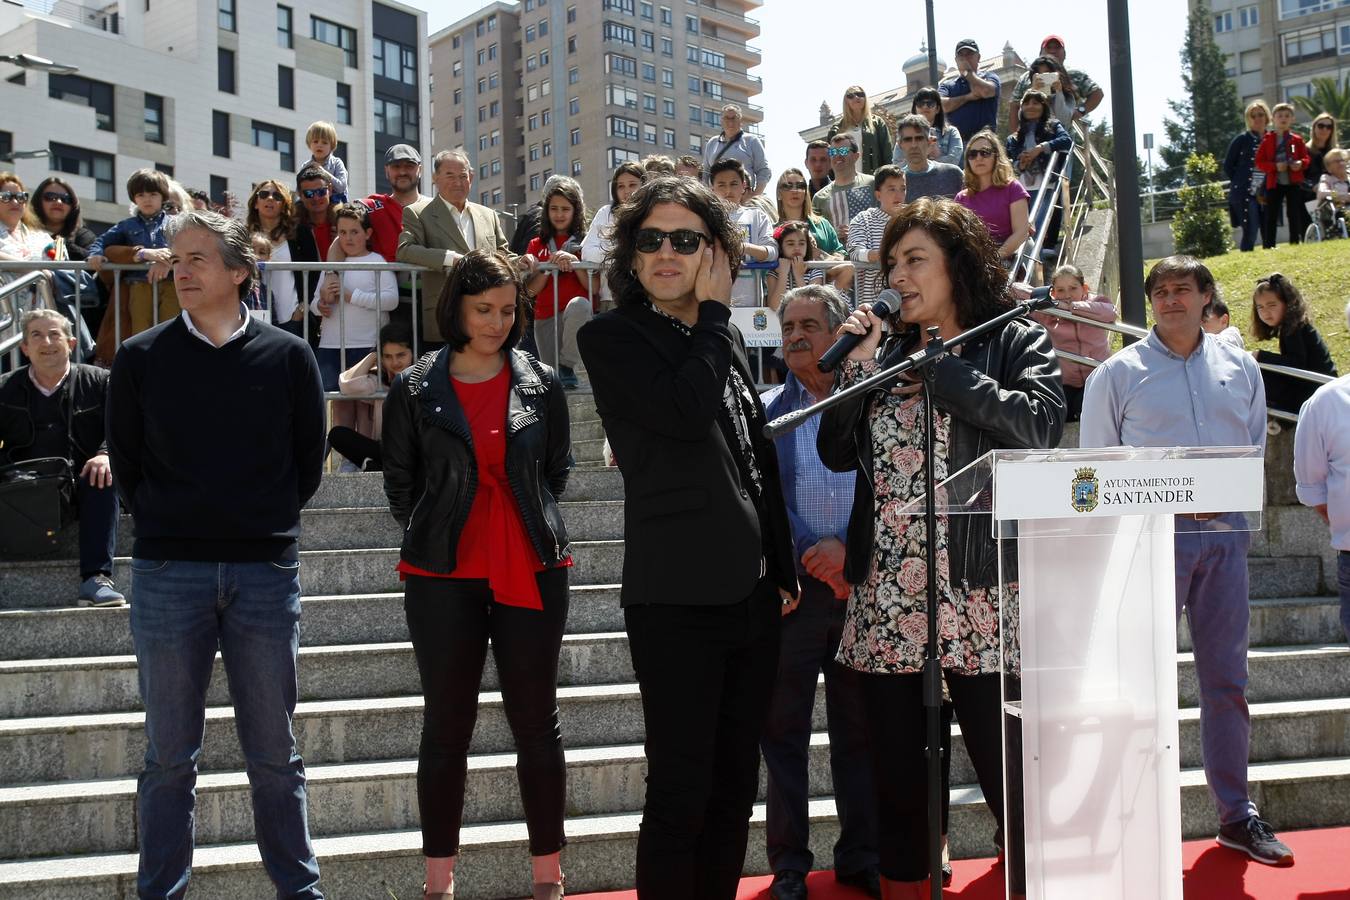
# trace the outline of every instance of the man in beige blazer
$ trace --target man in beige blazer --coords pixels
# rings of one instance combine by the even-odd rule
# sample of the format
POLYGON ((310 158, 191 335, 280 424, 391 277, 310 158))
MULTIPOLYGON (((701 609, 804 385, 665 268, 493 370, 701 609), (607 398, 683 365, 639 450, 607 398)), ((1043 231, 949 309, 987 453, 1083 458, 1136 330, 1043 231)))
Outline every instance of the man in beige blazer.
POLYGON ((420 330, 425 342, 439 344, 445 340, 436 319, 436 310, 448 269, 460 256, 474 249, 500 252, 516 260, 520 267, 534 269, 533 257, 514 258, 509 252, 507 239, 493 210, 468 201, 473 179, 472 168, 466 155, 459 151, 440 151, 433 159, 433 181, 437 196, 421 199, 403 209, 402 228, 398 243, 397 261, 426 267, 429 271, 421 278, 420 330))

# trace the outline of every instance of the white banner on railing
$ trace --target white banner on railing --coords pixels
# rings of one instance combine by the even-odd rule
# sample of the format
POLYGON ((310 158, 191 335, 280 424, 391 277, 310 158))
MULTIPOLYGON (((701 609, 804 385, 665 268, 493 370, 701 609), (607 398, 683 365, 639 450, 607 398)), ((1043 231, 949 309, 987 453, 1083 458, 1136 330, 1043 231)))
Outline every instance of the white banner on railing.
POLYGON ((745 307, 731 309, 731 322, 739 328, 744 338, 746 346, 752 348, 779 348, 782 344, 782 335, 780 322, 776 312, 766 307, 745 307))
POLYGON ((1009 520, 1154 514, 1179 514, 1259 511, 1263 507, 1264 461, 1262 457, 1241 458, 1198 458, 1103 462, 1088 466, 1074 463, 1039 460, 998 460, 995 474, 994 519, 1009 520))

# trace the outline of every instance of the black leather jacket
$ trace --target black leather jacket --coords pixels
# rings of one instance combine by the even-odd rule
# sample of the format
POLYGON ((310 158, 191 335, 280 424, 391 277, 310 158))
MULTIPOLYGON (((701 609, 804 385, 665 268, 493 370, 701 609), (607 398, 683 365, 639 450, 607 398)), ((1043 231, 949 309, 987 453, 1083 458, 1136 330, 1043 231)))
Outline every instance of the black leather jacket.
MULTIPOLYGON (((396 378, 384 403, 382 448, 385 489, 394 518, 405 528, 401 551, 402 560, 427 571, 448 574, 455 569, 457 546, 479 483, 469 427, 450 380, 448 348, 426 354, 396 378)), ((553 568, 569 559, 567 536, 558 503, 572 467, 567 399, 554 371, 523 352, 510 351, 511 387, 508 395, 506 468, 508 479, 529 538, 543 564, 553 568)))
MULTIPOLYGON (((960 355, 947 354, 934 363, 934 405, 952 416, 948 447, 948 471, 951 475, 991 450, 1003 448, 1047 448, 1056 446, 1062 434, 1066 408, 1057 358, 1045 328, 1022 318, 963 346, 960 355)), ((862 583, 871 569, 875 530, 873 452, 869 428, 871 404, 882 394, 877 390, 837 405, 823 415, 817 446, 823 463, 836 472, 859 470, 846 542, 845 576, 850 583, 862 583)), ((998 568, 990 515, 961 515, 948 517, 949 572, 953 586, 984 587, 998 583, 998 568)), ((882 348, 881 358, 910 352, 918 337, 916 329, 889 338, 882 348)))
MULTIPOLYGON (((91 456, 107 452, 105 436, 105 406, 108 371, 94 366, 72 363, 67 383, 61 387, 62 397, 68 400, 73 390, 74 406, 71 410, 71 458, 75 471, 80 471, 91 456)), ((31 458, 25 451, 32 445, 35 438, 31 404, 37 390, 31 380, 28 366, 23 366, 0 378, 0 465, 31 458)))

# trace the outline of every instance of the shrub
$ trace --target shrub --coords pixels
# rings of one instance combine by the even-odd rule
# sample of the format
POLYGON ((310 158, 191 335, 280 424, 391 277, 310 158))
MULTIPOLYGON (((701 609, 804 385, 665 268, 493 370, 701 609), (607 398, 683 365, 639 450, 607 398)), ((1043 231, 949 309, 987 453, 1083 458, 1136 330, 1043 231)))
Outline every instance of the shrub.
POLYGON ((1207 153, 1190 155, 1185 162, 1186 185, 1177 192, 1182 207, 1173 220, 1172 225, 1176 253, 1205 258, 1226 253, 1231 248, 1231 232, 1227 219, 1225 190, 1217 180, 1218 165, 1214 157, 1207 153))

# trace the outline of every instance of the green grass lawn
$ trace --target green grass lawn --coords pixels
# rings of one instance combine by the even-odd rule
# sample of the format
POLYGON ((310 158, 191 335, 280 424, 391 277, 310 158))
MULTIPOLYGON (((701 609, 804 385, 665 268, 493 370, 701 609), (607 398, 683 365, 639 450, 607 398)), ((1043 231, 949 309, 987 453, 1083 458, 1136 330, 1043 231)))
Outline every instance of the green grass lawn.
POLYGON ((1231 322, 1243 332, 1248 348, 1279 349, 1277 340, 1258 342, 1250 335, 1252 317, 1252 293, 1257 279, 1277 271, 1292 280, 1304 297, 1316 327, 1326 342, 1341 374, 1350 373, 1350 334, 1347 330, 1345 308, 1350 299, 1350 244, 1342 239, 1314 244, 1282 245, 1272 250, 1259 249, 1246 253, 1234 251, 1204 260, 1217 280, 1222 297, 1231 310, 1231 322))

